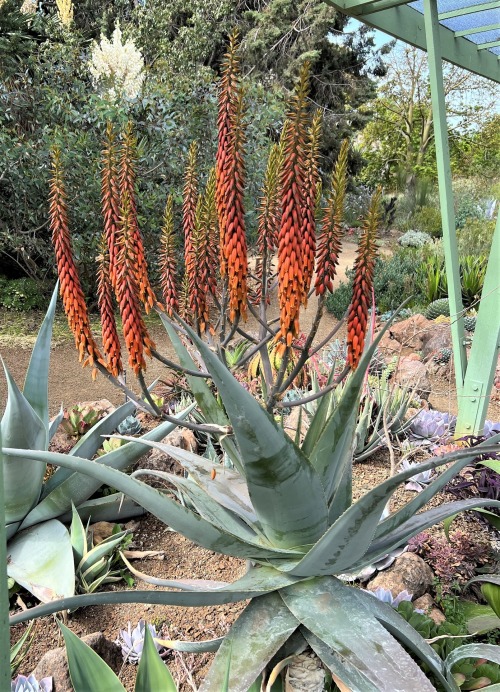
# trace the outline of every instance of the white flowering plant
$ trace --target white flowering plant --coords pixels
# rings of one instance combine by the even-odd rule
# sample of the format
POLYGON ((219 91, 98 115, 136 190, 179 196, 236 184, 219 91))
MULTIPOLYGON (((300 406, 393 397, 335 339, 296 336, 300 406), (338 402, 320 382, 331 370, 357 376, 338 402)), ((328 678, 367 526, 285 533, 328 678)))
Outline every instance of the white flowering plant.
POLYGON ((145 76, 144 71, 144 60, 140 50, 136 46, 132 39, 123 42, 121 30, 118 23, 113 32, 111 40, 101 34, 101 41, 93 45, 89 68, 95 85, 101 87, 113 101, 121 98, 133 99, 140 93, 145 76))

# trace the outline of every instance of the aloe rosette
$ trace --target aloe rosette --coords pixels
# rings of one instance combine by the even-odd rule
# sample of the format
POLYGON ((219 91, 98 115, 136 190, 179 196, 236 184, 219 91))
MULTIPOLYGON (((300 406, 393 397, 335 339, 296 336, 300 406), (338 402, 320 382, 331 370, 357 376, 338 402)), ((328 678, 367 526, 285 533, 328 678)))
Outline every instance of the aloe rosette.
MULTIPOLYGON (((88 475, 123 492, 179 532, 209 550, 249 560, 248 572, 233 584, 201 580, 148 580, 178 591, 130 591, 86 595, 62 599, 13 616, 12 624, 68 608, 99 603, 141 602, 188 606, 207 606, 249 599, 249 604, 224 638, 199 643, 169 642, 172 647, 187 651, 218 650, 201 690, 218 692, 224 688, 230 659, 228 690, 232 692, 246 692, 269 662, 278 662, 308 645, 342 686, 362 692, 432 690, 436 689, 407 651, 426 663, 435 679, 447 691, 459 690, 451 674, 451 664, 460 657, 460 649, 453 651, 453 661, 443 661, 417 632, 389 606, 334 576, 359 571, 408 541, 409 537, 459 511, 485 505, 500 506, 498 501, 476 499, 453 502, 423 511, 419 511, 478 451, 465 450, 430 460, 416 467, 419 472, 450 465, 403 508, 387 516, 386 507, 393 492, 415 474, 416 468, 398 474, 372 489, 356 502, 351 501, 352 461, 358 405, 365 372, 379 339, 366 351, 332 415, 328 416, 324 398, 321 402, 300 448, 261 406, 237 381, 211 350, 184 324, 216 386, 223 410, 202 378, 188 376, 191 388, 205 416, 220 425, 231 425, 232 436, 223 435, 220 440, 235 467, 227 469, 189 452, 160 443, 146 443, 167 452, 184 466, 186 477, 156 472, 172 483, 186 500, 182 504, 142 482, 137 472, 133 477, 83 458, 43 452, 28 452, 27 457, 88 475)), ((184 368, 195 366, 171 322, 162 318, 184 368)), ((498 646, 481 655, 500 659, 498 646)), ((27 453, 9 448, 5 452, 15 458, 27 453)))
MULTIPOLYGON (((48 480, 44 481, 46 464, 38 463, 27 455, 32 451, 44 452, 62 419, 62 411, 53 421, 49 421, 48 382, 51 337, 57 298, 57 287, 35 343, 26 376, 23 391, 19 389, 5 364, 4 368, 8 392, 6 407, 0 425, 0 434, 4 447, 15 447, 22 451, 20 455, 0 454, 4 479, 6 535, 8 540, 7 553, 7 574, 43 602, 64 596, 73 595, 75 590, 75 566, 70 535, 62 521, 71 522, 72 501, 81 517, 87 520, 91 515, 93 520, 121 520, 143 512, 142 508, 119 493, 95 500, 88 500, 101 485, 100 481, 59 467, 48 480)), ((135 403, 127 402, 101 420, 78 441, 70 452, 70 456, 91 459, 102 445, 103 437, 113 432, 121 422, 134 412, 135 403)), ((145 453, 145 446, 135 440, 100 457, 99 465, 123 470, 145 453)), ((160 440, 175 428, 175 424, 164 422, 141 439, 160 440)), ((183 418, 189 413, 188 409, 178 416, 183 418)))

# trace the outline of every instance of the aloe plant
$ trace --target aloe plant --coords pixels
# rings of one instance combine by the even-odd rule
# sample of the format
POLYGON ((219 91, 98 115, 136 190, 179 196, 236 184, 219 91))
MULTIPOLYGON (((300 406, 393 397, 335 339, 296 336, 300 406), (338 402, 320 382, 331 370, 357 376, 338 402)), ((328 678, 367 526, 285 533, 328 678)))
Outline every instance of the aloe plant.
MULTIPOLYGON (((102 593, 65 598, 12 616, 12 624, 68 608, 101 603, 140 602, 190 606, 212 605, 250 599, 249 604, 224 638, 199 643, 170 643, 174 647, 189 651, 218 650, 201 691, 218 691, 224 688, 230 658, 229 691, 246 692, 271 660, 281 660, 308 645, 343 686, 364 692, 390 690, 427 692, 436 689, 405 649, 424 662, 445 691, 458 691, 450 669, 461 653, 459 648, 444 662, 415 630, 389 606, 334 576, 360 570, 399 546, 421 530, 461 510, 484 505, 500 506, 498 501, 475 499, 455 502, 420 511, 479 450, 463 450, 427 461, 384 481, 355 502, 351 501, 352 462, 358 407, 366 369, 380 337, 366 351, 331 415, 327 416, 327 401, 321 400, 302 444, 292 441, 259 403, 237 382, 213 352, 187 326, 183 325, 216 385, 224 410, 202 378, 187 377, 204 415, 224 427, 230 422, 232 435, 221 435, 220 442, 235 465, 229 470, 185 450, 150 441, 144 443, 165 451, 183 465, 188 477, 155 472, 169 481, 189 502, 180 503, 139 480, 140 471, 131 477, 117 470, 73 455, 5 449, 10 456, 48 462, 89 476, 117 488, 191 540, 208 549, 248 560, 249 571, 233 584, 201 580, 152 580, 154 584, 177 588, 179 592, 147 591, 102 593), (386 505, 394 491, 416 473, 448 465, 445 471, 396 513, 385 516, 386 505)), ((195 366, 172 325, 165 317, 164 323, 184 367, 192 370, 195 366)), ((500 654, 498 646, 483 654, 495 660, 500 654)), ((136 577, 149 579, 134 569, 136 577)))
MULTIPOLYGON (((1 437, 6 447, 14 447, 24 450, 21 458, 2 453, 0 459, 3 472, 5 503, 5 526, 8 543, 7 574, 42 601, 73 594, 75 589, 75 570, 70 535, 60 519, 71 521, 72 501, 83 518, 93 517, 93 521, 121 519, 143 512, 141 508, 118 493, 96 500, 88 500, 100 488, 101 482, 60 467, 45 481, 46 464, 37 463, 25 456, 28 451, 45 451, 62 418, 61 414, 49 422, 48 385, 51 335, 57 297, 56 289, 34 346, 22 393, 4 363, 4 368, 8 390, 7 404, 0 425, 1 437)), ((127 402, 98 422, 75 445, 69 455, 81 458, 91 458, 102 445, 102 436, 111 434, 121 422, 134 411, 135 403, 127 402)), ((98 462, 103 466, 125 469, 145 453, 145 446, 134 440, 101 456, 98 462)), ((160 440, 177 426, 165 421, 141 439, 160 440)), ((179 415, 179 420, 189 414, 189 408, 179 415)))

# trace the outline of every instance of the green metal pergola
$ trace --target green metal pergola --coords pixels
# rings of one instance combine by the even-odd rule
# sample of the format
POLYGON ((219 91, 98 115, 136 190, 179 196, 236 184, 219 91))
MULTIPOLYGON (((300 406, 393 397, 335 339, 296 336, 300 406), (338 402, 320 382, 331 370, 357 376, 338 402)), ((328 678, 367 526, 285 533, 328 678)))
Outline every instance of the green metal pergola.
POLYGON ((408 0, 325 0, 338 10, 407 43, 427 51, 434 126, 439 192, 443 229, 446 270, 448 280, 452 338, 458 406, 456 435, 477 434, 482 431, 490 399, 500 344, 500 216, 498 214, 478 313, 474 339, 468 359, 466 351, 454 207, 443 81, 442 61, 445 60, 500 84, 500 0, 420 0, 412 2, 408 0))

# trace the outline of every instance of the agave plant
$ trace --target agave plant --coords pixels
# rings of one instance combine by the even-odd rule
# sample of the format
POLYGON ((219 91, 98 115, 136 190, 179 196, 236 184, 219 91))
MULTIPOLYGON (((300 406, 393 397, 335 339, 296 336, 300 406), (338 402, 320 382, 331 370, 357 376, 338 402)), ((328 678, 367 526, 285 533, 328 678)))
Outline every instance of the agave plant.
MULTIPOLYGON (((228 689, 232 692, 246 692, 270 661, 279 661, 308 645, 340 684, 362 692, 432 690, 436 689, 405 649, 424 662, 445 691, 457 691, 450 666, 462 657, 473 655, 469 646, 457 650, 445 662, 390 606, 339 580, 335 575, 358 571, 400 546, 424 528, 462 510, 485 505, 500 506, 500 502, 476 499, 453 502, 423 511, 424 506, 471 459, 471 449, 426 461, 417 468, 418 472, 448 465, 445 471, 402 508, 383 519, 387 503, 394 491, 416 473, 413 467, 374 487, 356 502, 351 501, 352 454, 359 401, 365 372, 380 336, 365 353, 330 417, 323 399, 300 446, 289 438, 277 423, 241 385, 196 334, 184 325, 212 378, 226 411, 222 409, 206 383, 200 377, 186 376, 205 415, 220 424, 232 426, 219 440, 234 462, 234 469, 226 469, 187 451, 159 443, 145 442, 166 452, 182 464, 189 477, 155 472, 168 481, 190 502, 180 503, 145 483, 118 470, 82 458, 54 453, 5 449, 8 455, 57 464, 64 468, 85 474, 119 489, 189 539, 210 550, 248 560, 249 572, 232 584, 201 580, 151 580, 156 584, 176 588, 177 592, 156 590, 103 593, 65 598, 12 616, 12 624, 63 609, 98 603, 141 602, 191 606, 205 606, 249 599, 249 604, 224 638, 198 643, 177 642, 170 645, 186 651, 218 650, 201 691, 224 690, 230 660, 228 689)), ((192 370, 195 366, 170 321, 162 318, 183 366, 192 370)), ((484 646, 482 656, 500 661, 500 648, 484 646)), ((146 577, 131 568, 137 577, 146 577)))
MULTIPOLYGON (((100 486, 100 482, 59 467, 52 476, 44 480, 47 465, 33 462, 24 455, 20 458, 1 453, 0 458, 3 468, 5 500, 5 520, 8 549, 7 571, 9 576, 43 601, 74 594, 75 585, 75 570, 70 535, 61 521, 71 521, 72 502, 76 505, 81 516, 86 519, 91 515, 94 521, 121 519, 142 513, 142 509, 119 493, 95 500, 88 500, 100 486)), ((49 423, 48 382, 50 345, 57 295, 55 291, 34 347, 22 393, 4 364, 8 390, 7 404, 0 425, 1 436, 5 446, 29 450, 45 451, 62 418, 62 413, 49 423)), ((98 422, 75 444, 69 455, 81 458, 92 458, 102 444, 102 436, 111 434, 120 422, 127 418, 135 408, 135 403, 127 402, 98 422)), ((134 441, 101 456, 99 462, 104 466, 125 469, 144 454, 145 446, 134 441)), ((160 440, 175 428, 175 424, 165 422, 145 435, 143 439, 160 440)), ((180 420, 188 414, 189 409, 180 414, 180 420)))

